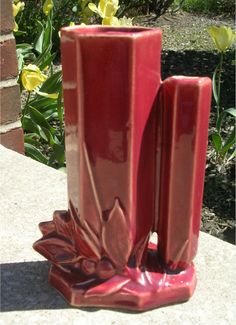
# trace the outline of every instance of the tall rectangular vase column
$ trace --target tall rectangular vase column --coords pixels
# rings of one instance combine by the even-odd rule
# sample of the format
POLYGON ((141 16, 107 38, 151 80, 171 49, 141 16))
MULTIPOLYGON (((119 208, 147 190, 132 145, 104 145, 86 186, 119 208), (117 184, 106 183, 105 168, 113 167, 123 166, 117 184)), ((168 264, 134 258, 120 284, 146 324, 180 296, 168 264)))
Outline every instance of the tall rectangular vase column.
MULTIPOLYGON (((180 225, 169 212, 165 216, 165 202, 172 201, 172 195, 165 201, 160 194, 169 189, 163 180, 162 173, 167 174, 167 169, 173 167, 166 162, 176 148, 172 141, 164 149, 169 117, 176 113, 176 105, 166 113, 166 98, 162 95, 165 88, 161 81, 160 70, 161 40, 161 30, 135 27, 129 28, 118 28, 95 26, 82 27, 76 26, 62 29, 61 40, 65 113, 66 152, 68 185, 68 211, 55 211, 52 221, 40 223, 40 227, 43 237, 34 244, 34 248, 52 262, 48 281, 61 292, 73 306, 98 306, 123 308, 137 310, 145 310, 165 304, 187 300, 192 294, 195 287, 196 279, 191 255, 182 269, 171 268, 169 261, 173 256, 175 238, 179 245, 190 233, 187 225, 183 236, 178 239, 170 225, 180 225), (160 238, 160 249, 149 241, 152 231, 157 231, 160 238), (167 166, 165 171, 163 163, 167 166)), ((192 220, 190 215, 186 215, 181 222, 189 224, 192 220)), ((188 109, 201 109, 200 104, 193 102, 188 109)), ((196 115, 194 112, 192 133, 195 134, 196 115)), ((205 143, 207 138, 207 129, 203 136, 205 143)), ((204 171, 204 161, 199 168, 204 171)))

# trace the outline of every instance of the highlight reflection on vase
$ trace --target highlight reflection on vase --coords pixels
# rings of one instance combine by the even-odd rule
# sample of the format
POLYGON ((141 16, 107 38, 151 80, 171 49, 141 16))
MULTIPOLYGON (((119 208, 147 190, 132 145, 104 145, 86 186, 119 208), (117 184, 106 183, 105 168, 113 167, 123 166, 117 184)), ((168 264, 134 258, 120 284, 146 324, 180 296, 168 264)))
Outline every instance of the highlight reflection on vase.
POLYGON ((192 294, 197 281, 192 261, 196 253, 201 209, 208 124, 211 93, 211 81, 207 78, 172 77, 161 83, 160 68, 161 44, 161 31, 157 29, 138 28, 84 27, 75 26, 62 29, 61 39, 65 114, 66 147, 68 179, 69 211, 55 211, 52 221, 39 224, 43 236, 33 247, 53 263, 48 279, 74 306, 100 306, 144 310, 168 303, 187 300, 192 294), (158 246, 149 242, 151 232, 158 232, 158 246))

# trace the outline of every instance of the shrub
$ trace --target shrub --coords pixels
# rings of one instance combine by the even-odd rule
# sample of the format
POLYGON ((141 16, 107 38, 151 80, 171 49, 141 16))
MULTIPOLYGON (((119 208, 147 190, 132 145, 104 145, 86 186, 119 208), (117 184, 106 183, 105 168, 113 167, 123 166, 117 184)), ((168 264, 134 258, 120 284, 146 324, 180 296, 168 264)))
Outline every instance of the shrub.
POLYGON ((190 12, 205 13, 215 13, 219 14, 224 13, 233 13, 235 10, 235 4, 234 0, 185 0, 183 5, 183 9, 190 12))
POLYGON ((174 0, 137 0, 139 1, 133 0, 129 1, 127 0, 123 0, 121 1, 120 2, 121 6, 120 15, 122 15, 126 12, 131 9, 135 9, 142 8, 146 13, 148 9, 149 10, 153 12, 158 16, 159 16, 165 13, 168 9, 174 2, 174 0))

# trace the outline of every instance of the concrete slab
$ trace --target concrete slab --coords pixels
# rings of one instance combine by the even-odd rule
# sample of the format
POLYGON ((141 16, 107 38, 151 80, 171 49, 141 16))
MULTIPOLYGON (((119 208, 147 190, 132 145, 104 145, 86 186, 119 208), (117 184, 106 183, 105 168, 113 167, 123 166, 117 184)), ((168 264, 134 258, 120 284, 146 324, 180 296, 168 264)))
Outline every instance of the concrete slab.
POLYGON ((190 324, 199 325, 235 325, 236 313, 236 270, 235 266, 236 256, 235 246, 222 241, 207 234, 201 233, 198 254, 195 260, 198 278, 198 283, 194 296, 186 303, 164 307, 143 313, 96 309, 79 309, 71 308, 54 288, 50 287, 47 282, 48 263, 32 249, 32 243, 40 237, 40 233, 38 229, 38 222, 50 220, 55 209, 67 209, 66 175, 62 173, 0 146, 0 164, 1 194, 0 199, 1 233, 1 309, 0 324, 18 324, 83 324, 112 324, 116 325, 131 324, 137 325, 142 324, 186 325, 190 324))

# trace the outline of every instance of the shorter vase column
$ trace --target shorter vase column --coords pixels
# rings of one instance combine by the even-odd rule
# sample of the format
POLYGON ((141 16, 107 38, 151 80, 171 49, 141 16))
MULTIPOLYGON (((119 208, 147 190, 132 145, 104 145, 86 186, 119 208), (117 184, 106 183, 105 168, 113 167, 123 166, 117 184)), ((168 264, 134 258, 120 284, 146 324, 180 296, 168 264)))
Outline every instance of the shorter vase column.
POLYGON ((197 249, 200 224, 204 181, 206 154, 208 135, 208 124, 210 108, 211 94, 211 80, 208 78, 186 77, 172 77, 165 80, 162 86, 161 92, 162 112, 162 140, 161 171, 159 189, 159 211, 157 231, 158 235, 158 254, 164 262, 171 270, 184 269, 190 265, 196 253, 197 249))

